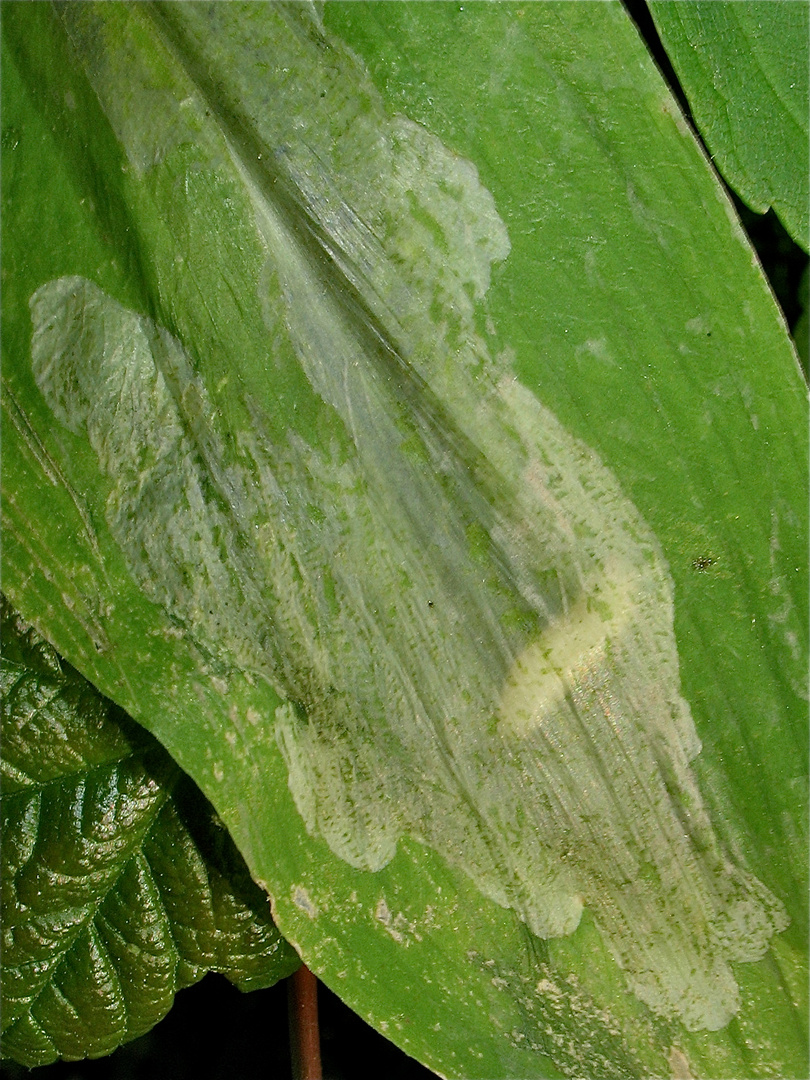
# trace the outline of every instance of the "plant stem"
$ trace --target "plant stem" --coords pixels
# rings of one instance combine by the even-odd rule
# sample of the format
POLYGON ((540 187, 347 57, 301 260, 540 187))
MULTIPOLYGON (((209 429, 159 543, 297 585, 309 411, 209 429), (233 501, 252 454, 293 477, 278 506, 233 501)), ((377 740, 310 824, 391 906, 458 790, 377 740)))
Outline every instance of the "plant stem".
POLYGON ((318 1018, 317 991, 317 979, 303 963, 288 980, 288 1010, 293 1080, 322 1080, 318 1018))

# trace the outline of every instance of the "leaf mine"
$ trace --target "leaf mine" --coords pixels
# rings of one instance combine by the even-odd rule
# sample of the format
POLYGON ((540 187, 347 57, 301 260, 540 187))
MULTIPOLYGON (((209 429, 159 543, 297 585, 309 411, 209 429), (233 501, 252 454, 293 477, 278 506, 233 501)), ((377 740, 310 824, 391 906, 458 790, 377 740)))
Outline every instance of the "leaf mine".
MULTIPOLYGON (((244 286, 258 296, 268 336, 268 381, 290 361, 322 408, 318 439, 275 415, 235 378, 228 389, 240 406, 227 415, 214 405, 204 356, 192 356, 170 332, 78 276, 44 284, 31 298, 33 372, 56 418, 89 442, 108 481, 106 520, 141 588, 194 643, 210 666, 262 676, 288 701, 273 718, 294 801, 308 828, 353 867, 374 871, 389 863, 403 834, 419 839, 467 874, 487 897, 512 910, 541 938, 571 934, 588 906, 633 992, 655 1012, 696 1029, 721 1029, 740 1006, 732 962, 758 960, 787 921, 779 901, 718 843, 690 764, 701 749, 689 707, 681 695, 670 574, 657 539, 607 467, 520 383, 487 327, 485 300, 493 265, 509 257, 508 232, 475 168, 410 119, 387 114, 365 70, 306 7, 275 6, 275 37, 254 42, 250 20, 230 20, 225 5, 172 5, 160 26, 191 76, 224 59, 235 80, 230 106, 219 112, 214 166, 238 179, 267 259, 261 273, 244 286)), ((129 117, 115 120, 119 137, 144 173, 160 167, 191 132, 168 120, 148 130, 129 117)), ((86 58, 90 80, 105 81, 86 58)), ((209 99, 199 78, 200 111, 209 99)))

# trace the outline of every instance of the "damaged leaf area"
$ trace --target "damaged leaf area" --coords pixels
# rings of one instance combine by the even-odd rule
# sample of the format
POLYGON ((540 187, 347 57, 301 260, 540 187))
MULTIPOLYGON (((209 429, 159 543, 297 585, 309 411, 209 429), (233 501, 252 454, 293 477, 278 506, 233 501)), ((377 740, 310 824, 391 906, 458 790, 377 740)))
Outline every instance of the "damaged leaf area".
POLYGON ((88 280, 70 277, 47 283, 31 298, 33 374, 56 419, 87 439, 111 485, 105 519, 139 585, 221 670, 264 677, 288 704, 277 710, 274 724, 293 796, 308 829, 353 867, 375 871, 390 862, 402 834, 415 838, 467 873, 486 896, 512 910, 542 939, 571 934, 587 905, 634 993, 656 1012, 696 1029, 724 1027, 740 1005, 731 960, 757 961, 788 920, 780 903, 718 845, 689 765, 701 747, 680 688, 669 571, 656 539, 607 468, 517 381, 507 352, 495 352, 482 310, 493 263, 509 257, 508 233, 474 168, 409 119, 389 116, 356 59, 327 39, 309 8, 282 8, 271 19, 277 65, 260 84, 238 78, 258 61, 250 15, 237 23, 217 4, 162 8, 157 23, 196 87, 170 131, 109 95, 110 49, 97 59, 94 9, 65 8, 64 23, 135 169, 145 174, 187 140, 210 106, 205 73, 222 61, 237 74, 233 100, 221 105, 218 153, 237 175, 266 258, 252 287, 271 343, 266 378, 272 383, 289 368, 307 400, 318 402, 318 440, 269 413, 247 392, 234 389, 249 426, 215 408, 198 363, 166 329, 120 305, 88 280))
MULTIPOLYGON (((4 584, 17 609, 84 675, 149 730, 209 798, 271 904, 277 926, 314 972, 375 1027, 441 1075, 462 1078, 801 1075, 804 960, 802 789, 806 759, 801 579, 805 459, 794 451, 807 402, 783 322, 722 191, 619 4, 96 3, 4 6, 4 118, 24 134, 4 159, 4 453, 4 584)), ((182 782, 152 812, 162 821, 182 782)))
POLYGON ((210 805, 152 737, 101 696, 2 600, 2 829, 2 1032, 3 1054, 31 1067, 57 1060, 101 1056, 148 1031, 170 1010, 175 993, 213 969, 245 991, 271 985, 297 968, 299 958, 274 927, 265 895, 254 883, 210 805))
POLYGON ((287 448, 239 431, 234 442, 249 444, 252 469, 227 468, 224 439, 206 420, 213 410, 179 342, 81 279, 67 278, 42 287, 32 300, 34 373, 53 414, 75 432, 84 430, 114 488, 107 500, 107 521, 140 584, 226 672, 241 667, 267 678, 290 703, 276 711, 276 730, 298 811, 338 856, 360 869, 378 870, 392 858, 400 835, 414 835, 466 872, 488 897, 516 911, 540 938, 571 933, 588 905, 636 993, 656 1011, 678 1015, 689 1028, 724 1027, 739 1005, 729 959, 758 960, 774 931, 787 925, 783 908, 762 884, 734 867, 719 849, 688 764, 700 750, 688 706, 679 693, 669 576, 656 541, 603 466, 505 373, 499 373, 476 411, 460 371, 454 375, 464 409, 446 392, 441 426, 395 391, 336 321, 302 357, 323 357, 330 341, 344 348, 317 372, 331 382, 357 449, 332 463, 291 435, 287 448), (279 458, 290 450, 301 455, 297 487, 278 484, 279 458), (415 464, 391 416, 421 435, 415 464), (249 564, 242 557, 240 538, 256 531, 264 540, 249 564), (489 559, 470 558, 470 535, 486 538, 489 559))

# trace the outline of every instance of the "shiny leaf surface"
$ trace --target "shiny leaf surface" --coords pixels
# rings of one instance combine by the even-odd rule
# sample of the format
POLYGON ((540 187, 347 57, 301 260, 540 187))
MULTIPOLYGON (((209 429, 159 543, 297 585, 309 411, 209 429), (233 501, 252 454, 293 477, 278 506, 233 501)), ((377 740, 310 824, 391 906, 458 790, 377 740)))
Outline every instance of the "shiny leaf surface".
POLYGON ((3 942, 2 999, 3 1054, 31 1067, 61 1058, 99 1057, 149 1030, 170 1008, 176 991, 199 980, 209 970, 221 972, 244 991, 271 985, 295 969, 299 959, 273 926, 266 899, 252 880, 210 805, 152 737, 96 691, 3 602, 2 921, 3 942))

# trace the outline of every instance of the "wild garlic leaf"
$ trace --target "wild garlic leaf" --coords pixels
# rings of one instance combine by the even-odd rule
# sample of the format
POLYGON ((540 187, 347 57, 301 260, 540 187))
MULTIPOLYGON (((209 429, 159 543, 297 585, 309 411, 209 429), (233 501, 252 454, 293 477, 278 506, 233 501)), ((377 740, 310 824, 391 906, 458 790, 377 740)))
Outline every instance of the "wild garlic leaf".
POLYGON ((810 185, 808 119, 810 110, 810 8, 806 2, 687 0, 677 3, 650 0, 650 8, 665 47, 686 94, 696 122, 715 163, 729 184, 754 211, 762 213, 772 207, 796 242, 806 250, 810 244, 810 185))
POLYGON ((777 1073, 805 1052, 794 1003, 806 948, 799 821, 806 727, 800 696, 803 457, 794 452, 804 406, 785 329, 720 192, 620 7, 611 5, 326 5, 196 5, 84 5, 14 11, 5 20, 30 137, 7 167, 16 183, 7 326, 6 556, 17 602, 109 693, 150 726, 210 795, 309 964, 375 1025, 442 1073, 464 1077, 777 1073), (34 137, 48 147, 46 170, 30 149, 34 137))
POLYGON ((148 1031, 170 1008, 176 991, 199 980, 209 969, 223 973, 243 991, 271 985, 294 970, 299 960, 273 925, 266 897, 254 883, 210 805, 152 737, 96 691, 2 600, 2 826, 2 1042, 4 1055, 29 1066, 102 1055, 148 1031))
MULTIPOLYGON (((604 466, 519 384, 507 356, 496 354, 474 320, 495 264, 509 255, 508 233, 476 171, 419 126, 387 114, 348 53, 319 65, 314 15, 288 10, 270 22, 279 55, 262 88, 238 83, 264 47, 250 15, 238 22, 218 5, 161 9, 157 23, 188 72, 209 72, 216 61, 236 73, 239 107, 255 117, 266 170, 246 166, 244 125, 223 119, 223 146, 243 180, 268 254, 259 287, 266 330, 326 406, 319 440, 308 439, 245 396, 253 425, 223 427, 192 359, 165 329, 130 312, 84 278, 66 277, 45 284, 31 297, 33 375, 54 416, 74 434, 86 435, 111 486, 106 521, 138 584, 216 665, 265 678, 289 705, 275 712, 275 729, 295 803, 308 829, 354 868, 377 871, 390 862, 403 834, 419 840, 467 873, 487 897, 512 910, 542 939, 572 934, 586 901, 635 994, 656 1011, 679 1017, 689 1029, 723 1028, 740 1006, 731 960, 758 961, 789 920, 780 901, 720 849, 689 764, 701 748, 688 706, 680 695, 669 572, 654 535, 604 466), (332 256, 339 287, 324 290, 324 256, 332 256), (283 73, 307 68, 315 77, 303 85, 283 73), (335 442, 325 453, 320 449, 327 421, 335 442), (683 836, 682 807, 692 814, 691 836, 683 836)), ((99 61, 93 41, 104 25, 84 7, 65 10, 64 22, 136 171, 145 173, 194 131, 151 123, 109 90, 111 51, 99 61)))

